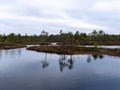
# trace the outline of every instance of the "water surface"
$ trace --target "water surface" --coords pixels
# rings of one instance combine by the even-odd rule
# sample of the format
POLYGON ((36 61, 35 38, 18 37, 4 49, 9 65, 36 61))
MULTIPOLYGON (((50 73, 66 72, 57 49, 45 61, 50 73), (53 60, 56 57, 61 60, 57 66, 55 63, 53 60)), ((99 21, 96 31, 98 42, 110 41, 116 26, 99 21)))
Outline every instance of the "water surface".
POLYGON ((0 90, 120 90, 120 57, 117 57, 105 55, 73 55, 75 56, 65 55, 49 54, 32 51, 29 51, 24 48, 20 48, 22 49, 1 50, 0 51, 0 90))
MULTIPOLYGON (((97 48, 105 48, 116 49, 114 48, 119 49, 120 49, 120 48, 119 44, 117 47, 116 45, 110 46, 106 45, 108 46, 103 45, 99 46, 98 44, 97 48)), ((96 46, 90 45, 80 45, 80 47, 94 47, 96 46)))

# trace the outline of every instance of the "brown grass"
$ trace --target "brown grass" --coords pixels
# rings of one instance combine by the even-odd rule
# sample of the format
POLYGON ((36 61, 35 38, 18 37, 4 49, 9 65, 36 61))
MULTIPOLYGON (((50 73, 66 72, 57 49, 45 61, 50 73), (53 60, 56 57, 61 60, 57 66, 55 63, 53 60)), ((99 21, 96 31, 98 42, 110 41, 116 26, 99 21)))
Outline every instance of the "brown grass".
POLYGON ((120 49, 112 49, 98 48, 83 47, 69 46, 64 47, 62 46, 36 46, 27 48, 28 50, 32 50, 40 52, 54 53, 61 54, 103 54, 115 56, 120 56, 120 49))
POLYGON ((0 49, 13 49, 26 47, 26 45, 20 44, 1 44, 0 47, 0 49))

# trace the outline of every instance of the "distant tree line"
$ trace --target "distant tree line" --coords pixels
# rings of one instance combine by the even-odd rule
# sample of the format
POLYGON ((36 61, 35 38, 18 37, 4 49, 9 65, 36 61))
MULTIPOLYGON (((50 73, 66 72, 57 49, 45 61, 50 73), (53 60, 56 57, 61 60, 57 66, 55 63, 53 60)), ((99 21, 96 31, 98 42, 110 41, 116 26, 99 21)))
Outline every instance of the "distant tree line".
POLYGON ((3 36, 1 33, 0 37, 0 41, 1 45, 3 43, 7 44, 12 43, 19 43, 30 44, 34 43, 32 44, 46 43, 53 42, 57 42, 61 44, 83 44, 90 45, 105 44, 103 45, 108 44, 115 44, 120 45, 120 33, 119 35, 109 34, 106 33, 102 30, 96 31, 98 30, 93 30, 92 32, 88 34, 84 33, 79 33, 81 32, 77 31, 74 33, 70 32, 64 33, 63 30, 59 30, 61 31, 57 34, 56 35, 52 34, 48 35, 50 34, 44 30, 39 34, 41 35, 23 35, 19 34, 11 33, 8 35, 3 34, 3 36))

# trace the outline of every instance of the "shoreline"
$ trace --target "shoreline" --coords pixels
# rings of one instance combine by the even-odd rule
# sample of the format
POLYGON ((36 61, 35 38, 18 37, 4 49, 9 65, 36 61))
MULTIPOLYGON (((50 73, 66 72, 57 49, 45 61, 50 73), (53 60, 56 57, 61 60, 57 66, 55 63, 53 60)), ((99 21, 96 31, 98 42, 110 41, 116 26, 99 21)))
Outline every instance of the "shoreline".
POLYGON ((5 49, 3 50, 12 49, 22 48, 26 47, 26 45, 18 44, 12 44, 14 45, 10 44, 5 44, 7 45, 0 45, 0 50, 1 50, 5 49))
POLYGON ((115 48, 115 49, 104 48, 100 48, 86 47, 82 47, 68 46, 62 47, 64 46, 34 46, 32 47, 28 47, 27 50, 30 50, 40 52, 52 53, 59 54, 66 54, 70 55, 81 54, 91 54, 104 55, 102 54, 113 56, 119 56, 120 58, 120 49, 115 48))

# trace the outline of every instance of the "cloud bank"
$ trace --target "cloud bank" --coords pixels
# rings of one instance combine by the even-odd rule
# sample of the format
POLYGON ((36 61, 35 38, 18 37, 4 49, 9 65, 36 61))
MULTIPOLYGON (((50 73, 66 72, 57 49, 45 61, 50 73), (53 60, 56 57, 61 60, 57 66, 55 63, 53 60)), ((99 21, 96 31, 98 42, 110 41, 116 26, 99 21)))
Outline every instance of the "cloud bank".
POLYGON ((0 32, 1 34, 5 33, 7 34, 12 32, 24 34, 26 33, 31 34, 40 34, 42 30, 45 30, 49 32, 54 34, 59 33, 60 29, 63 29, 64 32, 68 32, 69 31, 74 32, 77 30, 81 31, 79 32, 84 32, 89 33, 94 29, 100 30, 101 29, 105 31, 107 33, 120 34, 120 29, 119 31, 120 25, 120 1, 118 0, 91 0, 93 1, 87 0, 0 0, 0 32))

